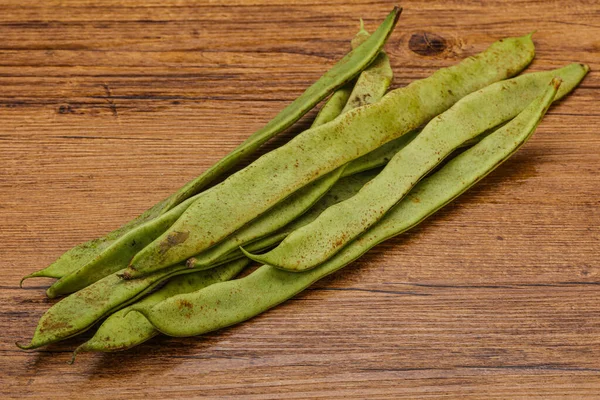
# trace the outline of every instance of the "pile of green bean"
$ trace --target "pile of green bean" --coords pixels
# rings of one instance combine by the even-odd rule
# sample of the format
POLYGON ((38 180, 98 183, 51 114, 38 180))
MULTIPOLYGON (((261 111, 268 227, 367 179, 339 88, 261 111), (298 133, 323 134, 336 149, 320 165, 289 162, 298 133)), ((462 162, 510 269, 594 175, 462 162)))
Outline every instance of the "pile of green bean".
POLYGON ((477 183, 521 147, 536 129, 552 102, 562 98, 579 84, 590 68, 577 62, 555 70, 513 76, 526 68, 536 54, 531 35, 499 40, 484 51, 402 88, 388 91, 393 75, 389 59, 383 49, 402 11, 396 7, 371 35, 362 26, 351 42, 351 51, 265 126, 207 171, 132 221, 105 236, 74 247, 49 266, 24 278, 47 277, 58 279, 46 290, 49 298, 64 296, 41 317, 30 344, 17 346, 29 350, 75 336, 102 322, 93 336, 73 353, 88 351, 108 352, 129 349, 161 333, 172 336, 194 336, 245 321, 299 293, 317 280, 349 264, 377 244, 416 225, 477 183), (284 145, 269 152, 215 185, 241 158, 256 151, 265 141, 286 129, 329 96, 309 128, 284 145), (235 279, 253 260, 264 264, 244 277, 235 279))

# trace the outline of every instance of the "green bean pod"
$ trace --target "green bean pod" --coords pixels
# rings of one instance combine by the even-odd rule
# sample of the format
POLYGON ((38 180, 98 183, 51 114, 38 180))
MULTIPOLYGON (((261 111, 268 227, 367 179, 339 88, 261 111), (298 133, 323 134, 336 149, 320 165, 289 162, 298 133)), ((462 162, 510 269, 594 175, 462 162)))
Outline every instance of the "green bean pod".
POLYGON ((112 246, 113 242, 134 228, 156 218, 207 187, 237 164, 243 157, 256 151, 263 143, 292 125, 328 95, 349 82, 371 63, 377 56, 393 30, 402 10, 396 6, 375 32, 347 54, 301 95, 278 114, 265 126, 253 134, 234 150, 199 176, 186 184, 175 193, 157 204, 132 221, 105 236, 76 246, 66 252, 50 266, 28 275, 21 280, 21 284, 26 279, 37 277, 62 278, 101 256, 104 250, 112 246))
MULTIPOLYGON (((127 314, 128 306, 112 314, 102 323, 93 337, 77 348, 73 356, 73 360, 78 352, 100 351, 109 352, 125 350, 140 344, 150 339, 159 333, 145 318, 138 313, 127 314)), ((176 276, 159 289, 140 300, 136 304, 149 307, 177 294, 189 293, 219 282, 228 281, 238 275, 247 263, 248 259, 217 267, 209 271, 202 271, 191 274, 176 276)))
MULTIPOLYGON (((128 306, 109 316, 101 325, 95 335, 76 350, 73 357, 79 352, 96 351, 109 352, 129 349, 150 339, 159 333, 140 314, 134 313, 126 315, 128 306)), ((226 254, 232 250, 238 249, 236 243, 245 243, 243 234, 236 233, 236 240, 227 240, 231 245, 231 249, 227 249, 223 246, 216 246, 201 257, 202 262, 196 268, 188 261, 187 267, 194 270, 188 270, 182 265, 175 269, 184 272, 191 272, 173 278, 162 288, 144 298, 138 302, 148 305, 157 303, 173 295, 197 290, 216 282, 210 279, 216 275, 211 270, 218 270, 224 267, 215 267, 205 272, 207 260, 218 261, 219 256, 226 254)), ((244 257, 239 251, 234 256, 220 262, 230 262, 244 257)), ((297 192, 305 199, 311 196, 304 190, 297 192)), ((231 279, 238 271, 230 268, 231 275, 227 276, 225 280, 231 279)), ((218 279, 226 276, 220 275, 218 279)), ((148 285, 155 283, 151 281, 148 285)), ((144 288, 144 293, 148 291, 144 288)), ((139 287, 144 285, 135 285, 139 287)), ((114 290, 110 289, 104 292, 114 290)))
MULTIPOLYGON (((200 268, 191 269, 185 265, 177 265, 142 278, 128 281, 120 279, 116 273, 110 275, 63 299, 51 307, 42 317, 39 322, 30 345, 19 345, 25 349, 31 349, 69 338, 85 331, 102 318, 110 315, 143 297, 166 280, 182 274, 205 274, 200 268)), ((349 197, 358 191, 363 184, 376 175, 377 171, 368 171, 342 179, 305 214, 291 224, 290 231, 302 221, 314 219, 318 213, 330 205, 349 197)), ((248 261, 238 249, 235 253, 216 261, 217 266, 205 272, 218 274, 233 270, 237 271, 242 269, 248 261)), ((249 247, 258 250, 263 250, 271 245, 274 238, 277 243, 277 236, 273 234, 255 243, 261 247, 249 247), (271 243, 264 240, 270 239, 271 243)), ((132 343, 136 338, 129 338, 132 343)))
POLYGON ((263 255, 244 254, 256 261, 291 271, 301 271, 313 268, 330 258, 383 217, 394 205, 404 197, 417 182, 455 150, 482 133, 511 119, 525 108, 535 98, 546 90, 547 83, 554 75, 563 78, 564 84, 557 95, 557 99, 575 88, 588 71, 579 64, 573 64, 557 70, 525 74, 509 80, 490 85, 463 98, 447 111, 432 119, 418 136, 394 156, 380 174, 366 185, 353 197, 326 210, 313 222, 293 232, 274 249, 263 255))
POLYGON ((409 196, 404 199, 380 221, 351 244, 317 268, 302 272, 284 271, 268 265, 263 266, 244 278, 216 284, 192 293, 171 297, 149 308, 132 305, 132 310, 142 313, 159 331, 171 336, 194 336, 226 327, 249 319, 277 305, 299 293, 316 281, 334 272, 358 258, 375 245, 414 226, 457 197, 493 170, 517 150, 532 134, 555 96, 559 81, 553 80, 550 87, 513 120, 449 162, 437 172, 418 183, 409 196))
MULTIPOLYGON (((48 344, 43 340, 59 340, 67 335, 73 335, 86 329, 111 310, 119 309, 119 302, 126 304, 139 298, 169 277, 179 273, 205 276, 205 272, 196 272, 244 257, 241 252, 237 250, 238 246, 260 238, 287 223, 305 211, 335 184, 345 167, 341 167, 298 191, 265 214, 223 241, 197 257, 193 263, 188 262, 188 268, 182 265, 167 269, 167 273, 160 271, 147 277, 148 279, 136 280, 136 284, 125 288, 111 276, 103 280, 85 290, 64 300, 59 307, 50 309, 40 322, 40 326, 48 319, 57 318, 53 315, 70 308, 79 308, 83 302, 87 318, 76 314, 70 323, 73 328, 56 332, 56 329, 48 329, 33 337, 37 345, 48 344), (89 305, 91 299, 103 298, 104 302, 89 305), (226 257, 233 249, 235 253, 226 257)), ((123 335, 120 340, 133 345, 149 335, 148 326, 140 321, 140 317, 121 318, 123 313, 117 312, 113 323, 111 315, 104 324, 106 329, 102 329, 99 337, 94 339, 89 348, 100 348, 106 337, 105 333, 115 324, 119 326, 126 324, 128 329, 116 329, 123 335)), ((325 121, 323 116, 334 117, 334 110, 341 112, 344 106, 335 95, 324 106, 325 112, 320 114, 313 123, 313 127, 325 121)), ((156 220, 164 219, 166 215, 171 214, 178 208, 183 207, 184 203, 156 220)), ((341 196, 345 189, 337 189, 332 192, 341 196)), ((327 202, 328 196, 320 206, 312 207, 317 209, 327 202)), ((346 183, 353 182, 357 179, 347 179, 346 183)), ((107 348, 122 347, 113 344, 107 348)), ((371 96, 371 99, 376 100, 378 96, 371 96)), ((82 269, 75 274, 83 273, 82 269)), ((203 278, 198 283, 205 282, 203 278)), ((151 221, 145 225, 155 223, 151 221)), ((93 270, 88 273, 98 272, 93 270)))
POLYGON ((163 233, 168 227, 172 225, 194 200, 194 198, 190 198, 167 212, 130 230, 114 241, 95 258, 76 270, 64 276, 54 283, 47 289, 46 293, 49 298, 53 298, 75 292, 113 273, 125 268, 134 255, 163 233))
MULTIPOLYGON (((203 269, 212 267, 217 260, 245 245, 272 233, 295 219, 312 207, 337 181, 344 173, 346 166, 342 166, 323 177, 300 189, 276 205, 267 212, 252 221, 219 243, 187 261, 188 268, 203 269)), ((332 120, 341 113, 345 113, 353 108, 339 101, 345 98, 347 102, 355 105, 372 103, 380 100, 389 86, 393 75, 388 59, 381 61, 375 62, 362 72, 347 97, 348 86, 338 90, 326 103, 313 122, 312 127, 317 127, 332 120), (368 75, 368 79, 362 78, 368 75)), ((361 29, 352 42, 353 47, 360 45, 369 35, 361 22, 361 29)), ((244 256, 238 250, 238 257, 244 256)))
MULTIPOLYGON (((16 343, 20 349, 33 349, 78 335, 91 327, 97 321, 140 299, 162 284, 165 280, 181 274, 186 267, 174 266, 170 268, 137 280, 126 281, 121 279, 114 273, 77 292, 72 294, 53 305, 40 319, 30 343, 26 345, 16 343)), ((232 275, 236 275, 250 262, 246 258, 242 258, 206 271, 206 277, 210 280, 225 280, 232 275)))
POLYGON ((518 38, 509 38, 495 43, 482 53, 464 60, 455 66, 439 70, 430 77, 390 92, 379 102, 354 109, 326 124, 303 132, 285 145, 264 155, 247 167, 232 175, 222 183, 204 192, 164 234, 137 254, 122 276, 127 279, 139 277, 182 261, 211 247, 297 190, 334 169, 375 149, 385 143, 413 130, 450 107, 462 97, 491 83, 511 76, 523 69, 533 59, 534 49, 530 35, 518 38))
MULTIPOLYGON (((327 207, 333 197, 327 194, 324 199, 319 200, 332 186, 338 189, 332 189, 335 199, 339 199, 355 187, 360 178, 346 178, 342 185, 334 185, 346 167, 343 166, 298 191, 236 233, 197 257, 188 260, 187 266, 197 271, 210 267, 229 253, 236 251, 232 259, 244 257, 238 247, 272 232, 283 224, 294 225, 287 223, 309 208, 308 216, 327 207), (318 200, 317 206, 310 207, 318 200)), ((155 336, 158 332, 138 313, 133 313, 126 316, 127 307, 109 316, 102 324, 94 336, 75 351, 74 357, 77 352, 86 351, 116 351, 131 348, 155 336)), ((380 99, 391 82, 391 67, 373 63, 362 72, 355 85, 348 84, 335 92, 324 105, 315 119, 312 126, 317 126, 328 122, 338 116, 343 111, 348 100, 355 104, 360 104, 352 99, 357 96, 370 103, 380 99), (384 71, 375 75, 371 68, 377 68, 384 71), (369 79, 362 79, 363 75, 369 73, 369 79)), ((207 272, 201 271, 174 277, 162 288, 139 301, 138 304, 149 306, 176 294, 186 293, 205 287, 212 282, 206 278, 207 272)), ((361 29, 352 42, 354 49, 369 37, 361 22, 361 29)), ((299 220, 307 220, 303 215, 299 220)))
MULTIPOLYGON (((218 259, 222 261, 236 259, 244 256, 235 242, 246 242, 246 248, 258 251, 263 251, 278 243, 293 231, 317 218, 319 214, 332 205, 344 200, 357 193, 359 189, 379 172, 376 168, 350 176, 342 178, 331 187, 328 192, 303 214, 278 230, 274 231, 269 227, 261 231, 259 219, 213 248, 200 255, 188 259, 186 265, 191 268, 200 270, 206 268, 206 264, 218 254, 218 259), (261 233, 269 231, 266 236, 261 233), (256 234, 253 232, 261 232, 256 234)), ((273 219, 274 209, 267 214, 273 219)))
MULTIPOLYGON (((125 268, 127 264, 136 253, 155 239, 172 224, 198 195, 182 203, 167 213, 132 230, 120 238, 99 257, 76 271, 62 278, 48 289, 47 293, 50 298, 74 292, 106 276, 125 268)), ((336 182, 343 170, 342 166, 339 171, 335 171, 314 182, 295 193, 284 201, 240 231, 202 254, 203 268, 212 267, 217 260, 227 252, 278 229, 305 211, 336 182)), ((335 112, 340 112, 344 107, 339 100, 353 98, 353 91, 346 87, 338 90, 325 104, 323 112, 319 114, 313 123, 313 127, 325 123, 329 119, 335 117, 335 112)), ((369 88, 376 87, 375 94, 370 97, 373 101, 379 100, 382 96, 381 92, 382 84, 375 80, 363 81, 359 79, 357 84, 363 86, 361 92, 369 93, 369 88)), ((354 47, 358 46, 366 39, 363 35, 360 42, 354 42, 354 47)), ((360 76, 372 68, 370 65, 360 76)), ((386 86, 390 84, 386 76, 386 86)), ((364 28, 359 34, 364 35, 364 28)))

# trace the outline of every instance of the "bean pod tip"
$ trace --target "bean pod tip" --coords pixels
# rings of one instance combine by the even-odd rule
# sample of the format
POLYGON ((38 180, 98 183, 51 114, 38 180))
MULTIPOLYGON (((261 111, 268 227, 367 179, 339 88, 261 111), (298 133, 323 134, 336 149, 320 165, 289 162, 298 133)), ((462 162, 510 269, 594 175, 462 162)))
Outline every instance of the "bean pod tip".
POLYGON ((34 348, 31 343, 27 345, 24 345, 19 342, 20 341, 16 341, 15 344, 16 346, 22 350, 29 350, 33 348, 34 348))
POLYGON ((247 257, 256 262, 262 263, 266 263, 265 262, 261 256, 262 255, 254 254, 253 254, 247 251, 241 246, 239 246, 240 251, 247 257))

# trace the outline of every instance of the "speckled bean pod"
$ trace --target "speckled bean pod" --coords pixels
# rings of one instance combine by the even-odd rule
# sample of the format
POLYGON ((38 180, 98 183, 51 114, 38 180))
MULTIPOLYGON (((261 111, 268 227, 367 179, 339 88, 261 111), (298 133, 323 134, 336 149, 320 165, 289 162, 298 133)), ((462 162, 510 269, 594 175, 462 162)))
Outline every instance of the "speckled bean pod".
POLYGON ((474 139, 482 133, 511 119, 525 108, 535 98, 546 90, 547 82, 555 75, 565 80, 558 94, 557 100, 569 92, 582 80, 588 70, 580 64, 572 64, 557 70, 526 74, 512 79, 490 85, 463 98, 447 111, 432 119, 418 136, 394 156, 380 174, 361 189, 355 196, 327 209, 313 222, 293 232, 274 249, 264 255, 245 254, 256 261, 291 271, 301 271, 313 268, 330 258, 383 217, 388 211, 404 197, 417 182, 455 150, 467 142, 474 139))
POLYGON ((381 101, 355 109, 324 125, 307 130, 283 146, 263 156, 244 169, 230 176, 227 180, 203 193, 164 234, 137 254, 122 277, 129 279, 139 277, 182 261, 211 247, 291 194, 312 181, 398 137, 413 130, 450 107, 462 97, 489 84, 516 74, 533 60, 534 49, 531 37, 527 35, 519 38, 509 38, 495 43, 483 52, 467 59, 455 66, 439 70, 428 78, 414 82, 406 87, 389 92, 381 101))
MULTIPOLYGON (((77 348, 74 354, 73 359, 77 352, 99 351, 108 352, 125 350, 140 344, 150 339, 159 333, 143 316, 138 313, 127 314, 129 308, 125 307, 109 316, 101 325, 98 330, 92 338, 77 348)), ((140 300, 136 304, 150 307, 174 295, 192 292, 219 282, 227 281, 237 276, 247 264, 248 258, 242 260, 211 269, 190 274, 176 276, 170 280, 161 288, 140 300)))
MULTIPOLYGON (((154 274, 149 275, 141 279, 127 281, 119 278, 116 274, 112 274, 77 292, 72 294, 53 305, 40 319, 30 343, 26 345, 16 343, 21 349, 32 349, 72 337, 86 331, 97 321, 136 301, 149 293, 167 279, 182 273, 186 268, 177 265, 154 274)), ((230 276, 233 270, 236 274, 247 265, 248 259, 242 258, 219 267, 208 270, 207 274, 213 274, 214 279, 230 276)))
POLYGON ((377 57, 394 28, 402 10, 396 6, 375 32, 345 56, 312 85, 300 96, 285 108, 266 125, 248 138, 234 150, 202 174, 185 185, 175 193, 157 204, 135 219, 103 237, 78 245, 66 252, 48 267, 28 275, 21 280, 21 284, 26 279, 37 277, 61 278, 102 257, 106 248, 112 248, 115 241, 138 226, 158 217, 209 186, 218 178, 235 166, 242 158, 254 152, 264 143, 275 135, 288 128, 327 96, 353 79, 377 57))
MULTIPOLYGON (((239 247, 260 239, 272 233, 293 221, 314 205, 337 181, 345 172, 346 164, 297 191, 254 220, 214 246, 187 261, 189 268, 204 269, 213 266, 216 260, 221 259, 239 247)), ((335 119, 340 113, 344 113, 354 108, 342 103, 342 99, 356 106, 373 103, 380 100, 391 83, 393 73, 387 57, 381 61, 378 56, 375 62, 362 72, 353 87, 349 85, 337 91, 326 103, 313 122, 312 127, 316 127, 335 119), (368 76, 367 80, 362 78, 368 76)), ((368 167, 362 165, 362 171, 375 164, 372 154, 370 159, 362 157, 354 161, 353 169, 357 171, 361 168, 356 166, 368 163, 368 167)), ((352 41, 352 47, 358 46, 368 37, 368 33, 364 28, 361 20, 361 29, 352 41)), ((378 161, 382 163, 382 154, 377 154, 378 161)), ((397 142, 393 148, 398 147, 397 142)), ((239 256, 244 256, 238 251, 239 256)))
MULTIPOLYGON (((232 259, 240 258, 244 255, 237 249, 239 245, 245 244, 272 232, 291 221, 310 208, 309 216, 330 202, 331 196, 326 196, 323 201, 318 201, 335 183, 344 170, 343 166, 296 192, 268 212, 217 245, 195 258, 188 260, 187 266, 197 271, 212 267, 217 261, 233 251, 237 250, 232 259), (318 200, 315 207, 310 207, 318 200)), ((127 314, 127 307, 109 316, 102 324, 94 336, 76 350, 75 354, 82 351, 116 351, 128 349, 148 340, 158 333, 139 313, 127 314)), ((361 104, 353 99, 356 95, 369 103, 380 100, 391 81, 392 72, 387 59, 387 67, 381 63, 371 65, 362 72, 355 85, 349 84, 337 90, 324 105, 311 126, 318 126, 336 118, 346 108, 345 103, 350 100, 355 105, 361 104), (361 79, 365 73, 369 73, 369 79, 361 79), (377 68, 379 72, 373 73, 370 68, 377 68)), ((139 301, 138 304, 151 305, 174 295, 198 290, 215 282, 211 280, 214 274, 201 271, 174 277, 162 288, 139 301)), ((336 200, 355 187, 360 178, 347 178, 333 192, 336 200)), ((361 29, 352 42, 353 48, 359 47, 368 37, 361 20, 361 29)), ((223 274, 215 278, 222 280, 223 274)))
POLYGON ((379 243, 414 226, 457 197, 493 170, 516 151, 532 134, 555 96, 559 81, 554 79, 546 91, 510 122, 450 161, 437 172, 421 181, 415 188, 380 221, 351 244, 317 268, 302 272, 284 271, 268 265, 263 266, 244 278, 216 284, 195 292, 171 297, 149 308, 134 305, 132 309, 143 314, 159 331, 171 336, 194 336, 226 327, 249 319, 279 304, 305 289, 316 281, 348 264, 379 243))

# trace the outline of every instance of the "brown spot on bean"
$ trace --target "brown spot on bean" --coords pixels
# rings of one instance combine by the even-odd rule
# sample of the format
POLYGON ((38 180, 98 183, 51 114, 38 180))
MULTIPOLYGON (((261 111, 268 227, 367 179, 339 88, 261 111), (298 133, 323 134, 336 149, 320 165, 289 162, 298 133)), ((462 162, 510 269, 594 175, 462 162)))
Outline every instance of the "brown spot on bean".
POLYGON ((40 331, 52 331, 61 330, 63 329, 68 330, 72 328, 72 326, 69 322, 61 320, 56 321, 52 318, 48 318, 43 321, 40 327, 40 331))
POLYGON ((191 309, 193 308, 193 304, 190 302, 184 299, 181 299, 177 301, 178 307, 180 309, 186 308, 191 309))
POLYGON ((165 240, 161 242, 159 252, 160 254, 164 254, 166 252, 171 248, 186 241, 189 236, 189 232, 178 232, 176 231, 169 234, 165 240))

